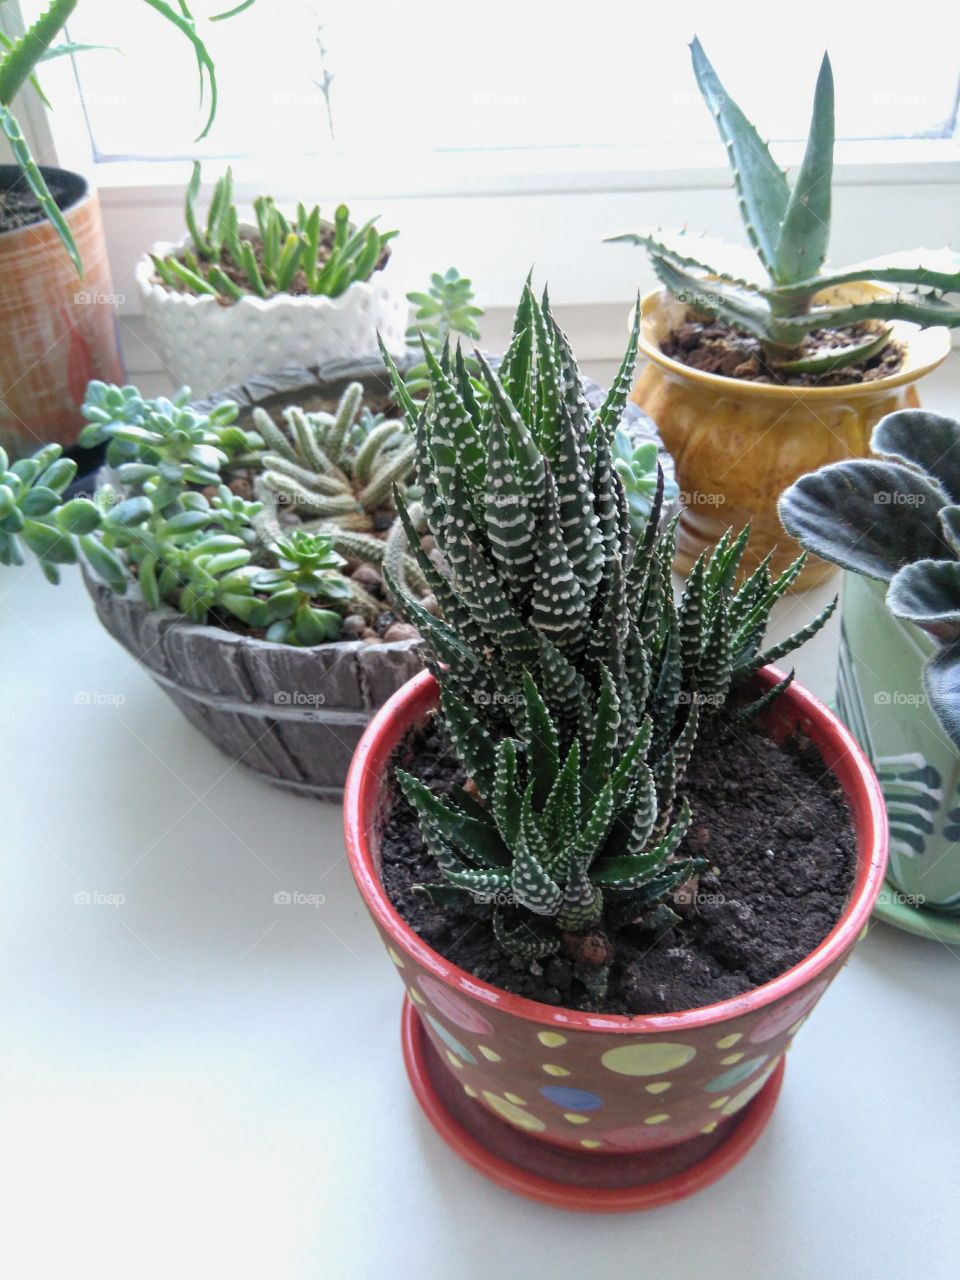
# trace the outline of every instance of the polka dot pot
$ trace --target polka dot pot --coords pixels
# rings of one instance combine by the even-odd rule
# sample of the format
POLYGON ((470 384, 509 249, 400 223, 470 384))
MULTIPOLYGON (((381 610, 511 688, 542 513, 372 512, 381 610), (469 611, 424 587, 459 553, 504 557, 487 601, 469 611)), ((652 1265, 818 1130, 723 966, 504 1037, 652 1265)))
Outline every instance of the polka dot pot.
MULTIPOLYGON (((390 799, 385 786, 390 755, 413 725, 422 721, 436 705, 436 681, 426 672, 412 680, 389 701, 368 728, 355 754, 345 794, 345 834, 352 871, 400 981, 422 1046, 406 1058, 418 1057, 433 1095, 440 1097, 444 1114, 456 1113, 456 1126, 437 1126, 479 1168, 452 1132, 470 1131, 472 1144, 497 1150, 528 1170, 541 1163, 570 1184, 624 1186, 616 1170, 622 1164, 634 1179, 676 1178, 730 1142, 766 1085, 778 1088, 783 1059, 797 1033, 860 937, 882 882, 886 859, 886 819, 876 779, 859 747, 832 714, 804 690, 793 685, 768 714, 766 731, 778 741, 798 725, 810 737, 847 796, 858 839, 855 883, 842 917, 827 938, 797 966, 770 982, 732 1000, 680 1013, 631 1017, 591 1014, 546 1006, 490 986, 448 962, 411 931, 389 903, 379 879, 378 818, 390 799)), ((778 674, 767 668, 757 682, 767 688, 778 674)))
MULTIPOLYGON (((136 276, 150 340, 175 385, 188 385, 197 397, 291 366, 309 367, 378 355, 377 330, 392 355, 403 356, 409 306, 392 257, 365 282, 353 283, 337 298, 282 294, 266 298, 247 296, 227 305, 212 297, 199 297, 172 290, 156 281, 149 255, 138 264, 136 276)), ((176 252, 189 242, 185 239, 178 244, 159 243, 151 251, 156 257, 176 252)))

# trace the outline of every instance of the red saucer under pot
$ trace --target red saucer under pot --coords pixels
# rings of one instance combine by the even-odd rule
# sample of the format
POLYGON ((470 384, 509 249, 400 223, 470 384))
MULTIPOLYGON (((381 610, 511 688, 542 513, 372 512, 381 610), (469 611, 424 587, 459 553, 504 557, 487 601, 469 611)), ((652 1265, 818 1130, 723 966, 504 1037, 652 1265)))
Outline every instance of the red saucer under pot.
MULTIPOLYGON (((849 954, 868 921, 886 869, 887 833, 883 799, 869 763, 848 731, 816 698, 795 683, 777 700, 762 722, 769 737, 781 741, 797 726, 810 738, 846 794, 856 832, 857 863, 852 893, 835 928, 802 962, 777 978, 734 999, 678 1013, 629 1017, 564 1010, 512 995, 473 977, 432 950, 399 916, 382 888, 379 861, 379 817, 391 798, 388 780, 390 757, 412 727, 424 720, 437 704, 437 684, 425 672, 400 689, 383 707, 361 738, 348 776, 345 797, 345 841, 354 877, 406 991, 402 1030, 405 1063, 417 1098, 440 1135, 470 1164, 500 1184, 520 1194, 566 1208, 605 1212, 648 1208, 684 1197, 716 1180, 744 1155, 768 1121, 781 1085, 785 1050, 849 954)), ((767 667, 755 679, 767 689, 781 674, 767 667)))

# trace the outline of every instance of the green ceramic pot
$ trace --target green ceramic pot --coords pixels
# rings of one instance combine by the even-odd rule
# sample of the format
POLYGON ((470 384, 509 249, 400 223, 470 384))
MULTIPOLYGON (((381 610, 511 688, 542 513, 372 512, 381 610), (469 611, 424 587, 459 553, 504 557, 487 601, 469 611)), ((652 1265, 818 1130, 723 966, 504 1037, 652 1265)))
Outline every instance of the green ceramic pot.
POLYGON ((878 915, 910 931, 947 940, 960 940, 960 755, 944 733, 923 692, 921 669, 937 645, 924 631, 891 615, 885 603, 886 585, 849 572, 845 576, 837 698, 838 711, 866 751, 878 775, 886 802, 890 827, 888 884, 877 902, 878 915))

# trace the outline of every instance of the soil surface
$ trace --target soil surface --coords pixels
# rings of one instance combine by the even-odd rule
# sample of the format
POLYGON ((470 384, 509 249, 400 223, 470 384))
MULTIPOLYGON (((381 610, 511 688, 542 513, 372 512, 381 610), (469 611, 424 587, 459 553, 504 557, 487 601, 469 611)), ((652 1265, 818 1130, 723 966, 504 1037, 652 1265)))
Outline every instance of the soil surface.
MULTIPOLYGON (((694 369, 742 380, 789 386, 841 386, 873 381, 897 373, 903 365, 905 350, 899 343, 891 341, 868 360, 823 374, 781 375, 764 363, 762 348, 758 339, 719 320, 700 320, 690 317, 681 325, 669 332, 659 345, 665 355, 694 369)), ((867 321, 841 330, 814 329, 803 342, 798 354, 805 358, 822 354, 823 349, 848 346, 880 331, 879 321, 867 321)))
MULTIPOLYGON (((846 800, 810 741, 797 735, 780 748, 754 728, 730 725, 720 715, 703 728, 682 789, 693 809, 693 824, 678 854, 706 858, 693 903, 676 902, 681 919, 662 931, 603 923, 602 944, 615 950, 606 996, 598 1002, 575 975, 573 962, 563 954, 524 968, 503 955, 493 938, 488 907, 471 903, 439 909, 418 886, 443 880, 423 843, 414 811, 399 793, 384 819, 381 836, 383 885, 391 901, 410 926, 437 952, 480 979, 517 994, 552 1005, 617 1014, 674 1012, 703 1006, 744 993, 788 970, 819 944, 836 923, 848 899, 855 873, 855 838, 846 800)), ((394 759, 439 794, 464 781, 462 769, 433 722, 409 734, 394 759)))
MULTIPOLYGON (((0 233, 43 221, 46 217, 37 200, 24 181, 20 179, 0 189, 0 233)), ((82 193, 82 189, 78 187, 78 179, 74 176, 59 177, 49 170, 43 170, 48 187, 56 203, 62 211, 76 203, 82 193)))

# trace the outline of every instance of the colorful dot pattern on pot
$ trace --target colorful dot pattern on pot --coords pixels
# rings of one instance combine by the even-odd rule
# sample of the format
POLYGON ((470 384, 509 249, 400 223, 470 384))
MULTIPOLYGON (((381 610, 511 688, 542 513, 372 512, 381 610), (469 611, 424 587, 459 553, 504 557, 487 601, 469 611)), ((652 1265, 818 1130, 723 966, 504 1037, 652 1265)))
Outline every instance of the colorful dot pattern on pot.
POLYGON ((441 1060, 456 1077, 467 1095, 516 1128, 571 1148, 609 1153, 650 1150, 710 1133, 747 1106, 771 1076, 795 1034, 829 983, 831 972, 759 1010, 687 1030, 650 1034, 562 1029, 562 1012, 552 1026, 521 1018, 486 1002, 482 1004, 423 969, 412 956, 400 955, 392 944, 388 949, 441 1060))

